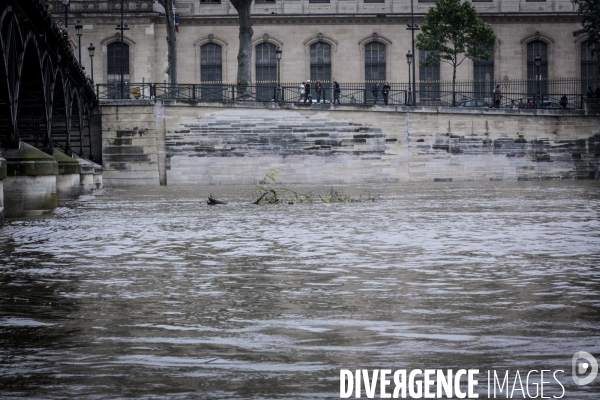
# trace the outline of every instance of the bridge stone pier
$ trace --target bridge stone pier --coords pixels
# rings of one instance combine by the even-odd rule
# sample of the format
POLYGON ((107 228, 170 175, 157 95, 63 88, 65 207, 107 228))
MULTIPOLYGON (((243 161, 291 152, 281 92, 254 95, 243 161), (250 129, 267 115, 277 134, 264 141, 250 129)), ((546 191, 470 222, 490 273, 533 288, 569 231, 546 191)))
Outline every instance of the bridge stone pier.
POLYGON ((3 0, 0 4, 0 152, 3 158, 0 171, 2 203, 0 208, 3 218, 36 216, 53 210, 59 201, 74 200, 83 192, 94 188, 94 163, 85 160, 101 159, 100 150, 92 146, 97 141, 92 138, 92 112, 97 103, 95 94, 69 44, 69 40, 58 27, 48 11, 48 3, 42 0, 3 0), (92 172, 82 174, 84 168, 92 172))
POLYGON ((4 158, 0 157, 0 227, 3 226, 4 222, 4 197, 3 182, 6 178, 7 174, 6 165, 6 161, 4 158))

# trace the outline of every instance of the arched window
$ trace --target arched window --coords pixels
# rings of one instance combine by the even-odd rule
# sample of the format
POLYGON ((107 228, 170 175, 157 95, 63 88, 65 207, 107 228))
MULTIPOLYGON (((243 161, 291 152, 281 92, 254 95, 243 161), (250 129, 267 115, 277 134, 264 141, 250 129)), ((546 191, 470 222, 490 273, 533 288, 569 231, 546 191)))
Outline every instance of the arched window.
POLYGON ((548 65, 547 44, 544 42, 538 40, 527 43, 527 67, 528 89, 528 96, 534 96, 540 92, 539 95, 543 97, 547 92, 548 65), (538 54, 541 59, 540 67, 539 68, 535 66, 535 58, 538 54))
POLYGON ((256 46, 256 82, 265 81, 276 81, 277 77, 276 72, 277 74, 276 46, 270 43, 262 43, 256 46))
POLYGON ((213 43, 209 43, 202 45, 200 50, 201 66, 201 82, 220 82, 222 79, 222 67, 221 46, 213 43))
MULTIPOLYGON (((433 101, 440 101, 440 65, 439 64, 432 66, 421 66, 419 63, 419 80, 420 99, 421 103, 428 100, 433 101)), ((438 51, 433 51, 419 50, 419 62, 421 63, 427 58, 429 54, 438 54, 438 51)))
POLYGON ((597 42, 588 47, 590 41, 585 41, 581 43, 581 68, 582 90, 581 94, 585 94, 589 85, 594 89, 594 84, 596 75, 598 71, 598 61, 592 56, 592 52, 594 49, 598 52, 600 52, 600 43, 597 42))
POLYGON ((365 45, 365 81, 386 81, 386 48, 385 44, 377 42, 372 42, 365 45))
POLYGON ((262 43, 256 46, 256 79, 255 95, 257 100, 262 101, 269 101, 275 98, 276 94, 277 69, 276 50, 276 46, 270 43, 262 43))
POLYGON ((478 57, 473 60, 474 97, 475 98, 484 98, 489 96, 493 89, 494 77, 494 69, 493 46, 488 48, 485 44, 480 44, 479 48, 485 51, 489 57, 487 60, 478 57))
POLYGON ((323 42, 318 42, 310 45, 310 79, 315 82, 318 78, 322 81, 331 81, 331 45, 323 42))
POLYGON ((129 62, 129 47, 128 43, 114 42, 107 45, 107 81, 109 88, 109 98, 118 98, 125 97, 128 93, 127 85, 128 85, 130 79, 129 62), (125 85, 121 88, 121 82, 125 85))

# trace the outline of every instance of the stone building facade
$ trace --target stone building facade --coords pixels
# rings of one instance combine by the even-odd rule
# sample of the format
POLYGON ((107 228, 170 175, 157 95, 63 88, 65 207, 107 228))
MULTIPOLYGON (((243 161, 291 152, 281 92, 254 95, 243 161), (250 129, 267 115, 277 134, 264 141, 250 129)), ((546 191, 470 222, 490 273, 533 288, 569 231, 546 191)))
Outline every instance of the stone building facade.
MULTIPOLYGON (((406 54, 411 48, 411 31, 406 29, 411 20, 411 0, 256 0, 253 5, 254 50, 253 55, 252 81, 275 80, 276 63, 274 52, 278 46, 284 52, 281 61, 281 82, 295 82, 317 78, 342 82, 361 82, 368 80, 407 82, 409 78, 406 54)), ((595 67, 590 58, 585 37, 574 37, 572 32, 581 26, 570 0, 497 0, 483 1, 471 0, 485 22, 492 25, 498 36, 498 43, 491 51, 492 61, 475 63, 468 60, 459 67, 457 78, 463 80, 483 79, 500 80, 518 80, 535 77, 533 58, 538 53, 542 58, 541 76, 548 79, 589 77, 595 67)), ((198 83, 210 81, 235 82, 237 73, 238 25, 237 13, 228 0, 175 0, 179 23, 177 38, 179 83, 198 83)), ((167 47, 164 9, 152 0, 124 0, 125 20, 129 27, 124 36, 125 53, 128 58, 125 80, 129 82, 167 82, 167 47)), ((115 25, 120 22, 120 0, 90 1, 72 0, 69 18, 70 28, 78 19, 83 25, 82 45, 83 65, 89 65, 87 48, 92 42, 97 50, 92 64, 95 83, 119 80, 120 37, 115 25), (111 12, 102 12, 105 3, 112 8, 111 12)), ((442 63, 439 68, 416 68, 417 80, 432 79, 451 80, 451 66, 442 63)), ((413 0, 415 23, 422 23, 424 14, 436 1, 413 0)), ((58 20, 63 15, 60 1, 50 1, 58 20)), ((77 39, 71 27, 73 45, 77 48, 77 39)), ((417 50, 416 59, 424 55, 417 50)))

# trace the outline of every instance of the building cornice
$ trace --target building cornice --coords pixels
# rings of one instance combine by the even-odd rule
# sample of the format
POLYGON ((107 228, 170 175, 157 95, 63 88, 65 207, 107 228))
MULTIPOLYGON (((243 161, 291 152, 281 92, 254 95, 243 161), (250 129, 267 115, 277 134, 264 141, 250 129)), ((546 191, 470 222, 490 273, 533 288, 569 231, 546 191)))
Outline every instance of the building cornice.
MULTIPOLYGON (((410 14, 404 13, 385 14, 385 16, 373 14, 331 14, 327 15, 303 14, 252 15, 253 25, 319 25, 342 24, 407 24, 411 18, 410 14)), ((542 22, 577 23, 581 21, 576 13, 520 13, 479 13, 484 22, 493 24, 498 23, 519 23, 542 22)), ((238 25, 238 15, 189 15, 180 17, 180 25, 238 25)), ((423 21, 423 15, 414 15, 418 23, 423 21)))

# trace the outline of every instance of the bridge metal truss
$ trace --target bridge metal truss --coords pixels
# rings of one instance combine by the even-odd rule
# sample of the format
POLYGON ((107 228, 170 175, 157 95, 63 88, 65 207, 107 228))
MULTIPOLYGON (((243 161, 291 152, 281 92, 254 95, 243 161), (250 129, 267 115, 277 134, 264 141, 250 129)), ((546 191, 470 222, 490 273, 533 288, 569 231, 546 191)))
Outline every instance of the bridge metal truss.
POLYGON ((97 102, 94 91, 81 70, 81 66, 72 51, 67 39, 63 36, 49 13, 47 4, 42 0, 3 0, 0 4, 0 145, 5 148, 16 148, 22 140, 52 155, 54 147, 62 149, 68 155, 76 154, 90 160, 92 153, 91 126, 92 109, 97 102))

